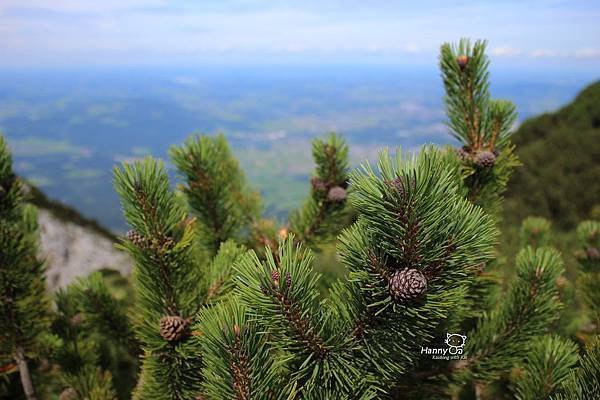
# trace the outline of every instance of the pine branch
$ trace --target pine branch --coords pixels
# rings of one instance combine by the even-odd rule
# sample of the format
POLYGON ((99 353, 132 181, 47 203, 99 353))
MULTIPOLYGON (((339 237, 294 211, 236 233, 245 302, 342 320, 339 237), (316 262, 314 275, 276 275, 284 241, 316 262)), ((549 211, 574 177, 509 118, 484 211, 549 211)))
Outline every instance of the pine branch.
POLYGON ((202 333, 199 339, 205 352, 204 357, 205 363, 203 391, 208 399, 234 399, 238 400, 261 399, 272 399, 281 398, 284 393, 282 389, 284 385, 275 364, 274 354, 269 351, 265 335, 261 334, 256 322, 251 320, 246 308, 242 306, 237 298, 233 296, 231 300, 204 311, 200 321, 194 328, 202 333))
POLYGON ((583 221, 578 227, 576 232, 579 241, 580 249, 576 251, 575 255, 582 268, 579 278, 577 279, 578 295, 582 302, 586 306, 593 328, 597 335, 600 334, 600 221, 583 221))
POLYGON ((575 370, 570 372, 568 377, 564 380, 558 393, 551 398, 554 400, 583 400, 600 398, 600 337, 597 336, 595 339, 587 348, 586 354, 579 359, 579 367, 575 370))
POLYGON ((94 272, 86 278, 78 280, 69 287, 73 292, 74 300, 80 310, 83 322, 90 330, 94 331, 103 336, 104 340, 114 342, 123 345, 135 355, 138 351, 132 327, 127 316, 127 311, 124 302, 114 298, 109 291, 104 281, 100 272, 94 272))
POLYGON ((520 165, 515 155, 510 140, 512 129, 517 117, 515 106, 511 102, 504 100, 491 100, 489 92, 489 58, 485 55, 486 41, 477 41, 472 45, 469 40, 461 39, 458 44, 453 45, 446 43, 442 45, 440 55, 440 67, 446 92, 445 101, 451 134, 463 145, 456 153, 462 164, 463 181, 468 190, 468 198, 488 211, 498 216, 500 210, 501 196, 514 169, 520 165))
MULTIPOLYGON (((113 365, 124 361, 115 359, 109 360, 110 354, 107 358, 107 342, 118 343, 118 339, 110 337, 110 333, 95 330, 99 326, 102 330, 106 325, 102 322, 94 321, 96 308, 88 309, 87 299, 83 301, 80 297, 84 287, 91 283, 88 279, 81 279, 64 289, 60 289, 55 295, 56 312, 52 327, 53 332, 59 340, 59 344, 52 354, 52 359, 60 367, 58 376, 61 390, 61 398, 72 399, 87 399, 112 400, 117 398, 113 385, 112 376, 108 369, 113 365)), ((123 353, 117 352, 113 357, 118 358, 123 353)), ((119 335, 116 331, 111 335, 119 335)), ((113 372, 117 372, 117 368, 113 368, 113 372)), ((98 279, 92 276, 92 280, 98 279)))
POLYGON ((292 372, 286 390, 292 390, 295 385, 304 398, 330 398, 356 392, 363 379, 354 365, 352 343, 346 338, 344 330, 330 319, 327 303, 319 302, 317 284, 318 276, 313 270, 311 264, 313 260, 311 253, 296 245, 294 236, 290 235, 280 246, 275 259, 269 251, 266 262, 261 262, 253 251, 241 258, 236 265, 239 295, 243 305, 256 315, 256 320, 268 334, 269 344, 279 352, 289 355, 287 364, 292 372))
POLYGON ((224 136, 220 135, 214 137, 204 136, 196 136, 189 138, 183 146, 171 148, 170 155, 180 174, 186 181, 183 192, 191 209, 198 220, 199 238, 213 256, 216 253, 221 243, 231 239, 236 239, 238 234, 257 218, 260 210, 260 201, 257 193, 250 190, 246 182, 245 177, 231 151, 224 136))
POLYGON ((547 335, 539 338, 534 341, 531 346, 526 352, 526 356, 521 368, 522 370, 514 381, 515 388, 514 389, 517 399, 521 400, 538 399, 548 399, 561 384, 578 361, 577 353, 578 349, 576 344, 572 342, 561 338, 557 336, 551 336, 547 335))
POLYGON ((74 374, 67 374, 62 377, 63 386, 67 386, 60 394, 59 400, 65 399, 70 400, 116 400, 117 396, 112 383, 112 374, 97 367, 90 366, 86 366, 74 374))
POLYGON ((529 247, 522 250, 517 257, 517 276, 501 304, 494 310, 481 318, 474 330, 467 335, 469 339, 465 348, 465 353, 469 358, 453 366, 460 371, 455 378, 459 380, 474 379, 478 382, 484 383, 493 380, 501 373, 507 371, 524 357, 524 349, 528 349, 535 337, 546 332, 550 324, 558 318, 558 312, 561 307, 556 286, 556 280, 562 274, 563 266, 558 252, 550 248, 533 249, 529 247))
POLYGON ((201 304, 200 270, 193 259, 194 221, 188 219, 185 211, 170 190, 168 176, 162 163, 149 158, 131 165, 125 163, 121 169, 115 169, 115 186, 120 196, 125 217, 132 228, 121 244, 132 256, 135 262, 132 276, 136 298, 134 327, 144 353, 142 370, 146 380, 138 389, 140 398, 175 399, 192 399, 199 392, 201 380, 201 353, 196 342, 190 339, 189 325, 201 304))
POLYGON ((14 359, 19 369, 23 388, 26 396, 30 400, 37 399, 29 368, 28 359, 36 357, 42 337, 48 329, 50 312, 44 277, 44 264, 37 259, 37 215, 33 207, 24 205, 22 188, 12 169, 12 159, 3 136, 0 135, 0 324, 2 328, 0 334, 0 359, 14 359))
POLYGON ((477 150, 481 149, 484 144, 485 128, 485 112, 489 98, 489 74, 488 69, 489 61, 485 54, 486 41, 476 41, 473 46, 467 39, 461 39, 457 45, 443 44, 441 48, 440 61, 440 67, 446 91, 446 96, 445 100, 449 118, 449 125, 454 136, 459 140, 477 150))
POLYGON ((520 230, 520 241, 521 247, 530 246, 534 248, 547 246, 550 244, 551 232, 551 222, 545 219, 538 217, 527 217, 522 223, 520 230))
POLYGON ((310 194, 300 209, 290 215, 290 229, 300 241, 312 247, 331 239, 335 237, 343 227, 348 218, 346 204, 348 185, 348 147, 341 136, 331 133, 325 140, 319 139, 314 139, 312 145, 312 153, 317 167, 311 180, 311 189, 310 194))
POLYGON ((373 384, 387 389, 415 362, 418 348, 434 338, 440 325, 461 302, 474 276, 476 266, 491 258, 496 232, 491 219, 484 215, 482 211, 461 197, 449 166, 444 164, 442 152, 428 146, 415 156, 404 158, 399 150, 393 159, 385 153, 380 155, 377 172, 368 166, 350 176, 354 191, 352 205, 359 213, 359 221, 341 235, 339 250, 342 261, 350 270, 349 281, 355 287, 346 289, 341 285, 336 286, 333 295, 339 316, 350 318, 349 324, 354 327, 353 334, 359 340, 370 370, 376 380, 373 384))
POLYGON ((217 254, 210 263, 203 279, 204 288, 202 290, 206 303, 210 303, 218 301, 231 294, 234 286, 233 267, 235 263, 244 252, 244 248, 231 241, 223 242, 217 254))

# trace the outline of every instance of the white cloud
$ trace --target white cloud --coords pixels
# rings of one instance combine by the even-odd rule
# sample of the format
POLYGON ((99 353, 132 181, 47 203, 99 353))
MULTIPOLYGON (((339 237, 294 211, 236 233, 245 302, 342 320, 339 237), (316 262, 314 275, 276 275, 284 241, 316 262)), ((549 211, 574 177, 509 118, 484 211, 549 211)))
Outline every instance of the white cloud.
POLYGON ((138 7, 150 7, 163 6, 168 4, 168 0, 103 0, 99 1, 93 0, 2 0, 0 3, 0 12, 5 12, 11 9, 16 9, 39 10, 44 11, 51 10, 55 12, 72 13, 104 13, 125 10, 138 7))
POLYGON ((492 55, 499 57, 514 57, 519 55, 522 53, 519 49, 509 46, 497 46, 499 47, 494 47, 491 51, 492 55))
POLYGON ((559 57, 560 53, 554 50, 544 49, 536 49, 529 53, 530 57, 537 58, 552 58, 559 57))
POLYGON ((600 59, 600 48, 588 47, 586 48, 582 48, 571 51, 559 51, 547 49, 537 49, 529 53, 529 56, 533 58, 568 58, 570 57, 585 60, 593 60, 600 59))
POLYGON ((600 48, 584 48, 577 50, 573 53, 576 58, 583 59, 600 59, 600 48))
POLYGON ((161 62, 168 60, 203 61, 210 52, 225 57, 236 54, 242 57, 281 57, 319 56, 366 59, 396 59, 433 62, 442 42, 456 40, 462 36, 489 39, 492 46, 490 54, 501 59, 523 55, 527 58, 564 57, 561 48, 582 48, 568 54, 582 60, 598 60, 597 35, 593 6, 585 15, 570 16, 555 23, 556 14, 570 9, 548 10, 537 0, 533 0, 543 12, 523 14, 511 1, 502 6, 490 3, 466 2, 460 7, 429 7, 430 0, 400 7, 384 0, 378 0, 379 7, 372 7, 355 0, 352 8, 337 0, 317 0, 269 2, 264 0, 217 0, 197 2, 177 0, 0 0, 0 52, 9 63, 17 64, 62 63, 161 62))
POLYGON ((409 42, 404 46, 404 50, 410 53, 415 53, 420 51, 420 46, 417 44, 413 42, 409 42))

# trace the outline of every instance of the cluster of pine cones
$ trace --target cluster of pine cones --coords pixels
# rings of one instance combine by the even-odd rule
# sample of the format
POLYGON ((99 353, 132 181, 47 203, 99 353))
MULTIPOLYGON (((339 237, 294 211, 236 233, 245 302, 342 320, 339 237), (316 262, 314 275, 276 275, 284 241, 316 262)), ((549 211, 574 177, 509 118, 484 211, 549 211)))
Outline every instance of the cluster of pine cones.
POLYGON ((464 146, 456 150, 458 155, 463 161, 469 161, 478 167, 483 168, 489 168, 493 167, 496 161, 498 155, 497 151, 482 150, 472 153, 468 147, 464 146))
POLYGON ((347 190, 341 186, 336 185, 329 187, 329 185, 318 177, 314 177, 310 180, 314 191, 318 193, 327 194, 327 200, 334 203, 340 203, 347 199, 347 190))

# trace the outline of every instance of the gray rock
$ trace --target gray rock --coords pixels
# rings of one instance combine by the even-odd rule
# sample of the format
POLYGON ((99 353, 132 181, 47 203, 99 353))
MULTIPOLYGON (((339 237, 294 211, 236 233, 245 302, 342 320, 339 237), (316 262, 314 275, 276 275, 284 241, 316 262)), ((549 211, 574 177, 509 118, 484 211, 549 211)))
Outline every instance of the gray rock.
POLYGON ((79 277, 84 277, 95 271, 105 268, 109 268, 117 271, 128 277, 132 267, 132 262, 129 255, 117 249, 111 240, 87 227, 81 226, 76 223, 62 220, 54 216, 51 211, 39 208, 40 255, 46 262, 46 275, 48 288, 52 291, 66 286, 75 279, 79 277))

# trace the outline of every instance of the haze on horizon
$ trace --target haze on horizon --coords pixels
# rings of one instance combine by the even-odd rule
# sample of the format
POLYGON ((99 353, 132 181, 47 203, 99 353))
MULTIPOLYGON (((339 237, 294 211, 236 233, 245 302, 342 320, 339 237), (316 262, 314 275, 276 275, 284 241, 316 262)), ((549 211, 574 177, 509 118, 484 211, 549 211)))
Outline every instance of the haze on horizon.
POLYGON ((580 0, 478 1, 409 1, 307 0, 300 2, 288 0, 273 2, 262 0, 209 0, 200 2, 155 0, 1 0, 0 5, 0 48, 4 67, 140 66, 188 66, 214 64, 339 63, 398 63, 410 65, 435 65, 439 46, 444 41, 455 41, 461 37, 489 39, 489 51, 496 64, 514 67, 570 69, 574 68, 591 70, 600 67, 600 2, 580 0))

